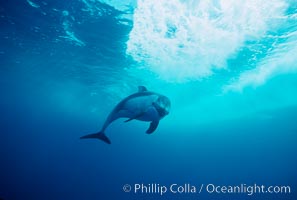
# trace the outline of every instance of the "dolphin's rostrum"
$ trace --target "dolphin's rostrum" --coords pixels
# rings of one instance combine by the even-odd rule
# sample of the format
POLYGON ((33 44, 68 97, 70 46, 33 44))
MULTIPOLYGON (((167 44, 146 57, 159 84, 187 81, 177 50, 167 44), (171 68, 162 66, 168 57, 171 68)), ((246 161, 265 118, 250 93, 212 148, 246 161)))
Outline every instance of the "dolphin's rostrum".
POLYGON ((149 127, 146 132, 146 133, 150 134, 154 132, 158 125, 160 120, 165 116, 169 114, 170 106, 170 100, 165 96, 152 92, 148 91, 144 86, 138 86, 138 92, 131 95, 127 97, 117 104, 113 110, 108 116, 100 132, 83 136, 82 135, 81 139, 92 138, 96 138, 101 140, 111 145, 111 142, 107 136, 105 135, 105 131, 108 126, 114 121, 120 118, 129 118, 124 122, 127 122, 136 119, 134 120, 146 121, 151 122, 149 127))

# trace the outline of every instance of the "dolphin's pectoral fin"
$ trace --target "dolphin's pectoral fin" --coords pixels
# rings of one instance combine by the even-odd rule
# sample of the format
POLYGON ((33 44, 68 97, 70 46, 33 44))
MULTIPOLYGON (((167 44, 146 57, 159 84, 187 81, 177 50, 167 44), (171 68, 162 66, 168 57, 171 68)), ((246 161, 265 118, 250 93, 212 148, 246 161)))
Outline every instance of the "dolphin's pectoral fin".
POLYGON ((143 114, 144 116, 144 112, 142 112, 138 114, 137 115, 126 120, 123 122, 128 122, 132 120, 136 119, 142 116, 143 114))
POLYGON ((150 124, 150 125, 147 131, 145 132, 148 134, 150 134, 154 132, 158 126, 159 122, 160 121, 152 121, 150 124))
POLYGON ((138 92, 143 92, 148 91, 146 87, 144 86, 138 86, 138 92))

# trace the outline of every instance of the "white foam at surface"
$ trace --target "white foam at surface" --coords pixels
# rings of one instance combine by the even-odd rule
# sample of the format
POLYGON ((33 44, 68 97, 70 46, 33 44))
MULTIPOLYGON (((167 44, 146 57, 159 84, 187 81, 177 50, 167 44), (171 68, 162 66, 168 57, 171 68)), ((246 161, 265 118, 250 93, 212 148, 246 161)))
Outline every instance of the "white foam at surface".
POLYGON ((249 86, 256 87, 264 84, 268 80, 275 76, 280 74, 291 73, 297 73, 297 59, 296 55, 297 49, 297 31, 291 32, 286 35, 280 37, 284 38, 287 37, 288 41, 284 44, 280 44, 275 50, 258 64, 256 68, 252 69, 253 70, 246 71, 240 74, 239 78, 230 84, 224 87, 224 91, 240 91, 249 86))
POLYGON ((269 1, 261 0, 221 0, 199 1, 191 1, 173 0, 169 1, 161 0, 138 0, 133 19, 134 24, 127 43, 127 54, 132 56, 135 60, 143 64, 149 70, 157 74, 163 79, 176 82, 182 82, 193 79, 200 79, 211 75, 214 70, 223 69, 227 67, 226 63, 228 59, 236 54, 246 41, 259 40, 270 29, 274 28, 274 22, 283 17, 287 4, 281 0, 273 0, 269 1))

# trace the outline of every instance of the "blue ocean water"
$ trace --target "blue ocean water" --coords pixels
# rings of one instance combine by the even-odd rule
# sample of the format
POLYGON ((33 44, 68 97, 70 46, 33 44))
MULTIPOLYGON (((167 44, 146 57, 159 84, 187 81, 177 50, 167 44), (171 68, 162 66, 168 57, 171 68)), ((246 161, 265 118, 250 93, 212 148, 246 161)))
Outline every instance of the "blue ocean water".
POLYGON ((293 0, 229 0, 193 1, 179 0, 165 1, 126 0, 122 1, 106 0, 75 0, 67 1, 25 0, 17 1, 13 0, 0 2, 0 113, 0 199, 7 200, 28 199, 32 200, 87 199, 285 199, 296 200, 297 176, 297 18, 297 2, 293 0), (139 85, 145 85, 149 90, 166 95, 171 101, 171 113, 160 121, 158 129, 152 135, 144 134, 149 124, 135 120, 125 124, 122 119, 115 122, 105 131, 113 143, 109 145, 97 140, 79 140, 81 136, 99 131, 107 115, 121 99, 136 92, 139 85), (211 192, 206 189, 207 185, 226 186, 251 186, 255 184, 267 186, 290 186, 290 193, 247 192, 235 193, 211 192), (176 184, 185 188, 187 184, 196 187, 196 192, 169 192, 171 184, 176 184), (138 183, 148 188, 165 186, 168 190, 163 196, 158 191, 134 190, 138 183), (130 184, 132 191, 128 192, 123 191, 124 184, 130 184))

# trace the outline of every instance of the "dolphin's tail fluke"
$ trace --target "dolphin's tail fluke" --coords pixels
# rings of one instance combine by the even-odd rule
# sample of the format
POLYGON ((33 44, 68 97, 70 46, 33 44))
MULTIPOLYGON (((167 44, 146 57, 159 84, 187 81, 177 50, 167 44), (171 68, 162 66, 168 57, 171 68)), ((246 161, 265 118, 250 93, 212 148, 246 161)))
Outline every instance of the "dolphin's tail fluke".
POLYGON ((99 133, 90 134, 80 137, 80 139, 99 139, 109 144, 111 144, 111 142, 108 137, 103 133, 105 132, 97 132, 99 133))

